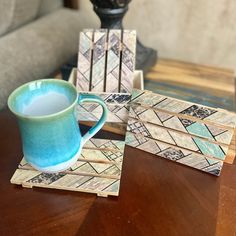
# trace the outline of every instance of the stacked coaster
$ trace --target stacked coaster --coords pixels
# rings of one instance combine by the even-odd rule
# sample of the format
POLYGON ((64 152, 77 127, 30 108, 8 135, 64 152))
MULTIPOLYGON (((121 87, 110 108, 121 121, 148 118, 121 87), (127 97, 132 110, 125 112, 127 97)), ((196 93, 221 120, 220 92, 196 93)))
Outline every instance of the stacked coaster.
POLYGON ((77 87, 79 91, 105 92, 116 93, 131 93, 133 86, 133 75, 135 63, 136 39, 136 31, 132 30, 111 30, 103 29, 93 30, 87 29, 80 33, 80 37, 78 58, 77 87))
POLYGON ((236 124, 236 114, 224 110, 212 108, 179 100, 169 97, 163 96, 149 91, 133 90, 126 137, 126 144, 133 147, 149 152, 173 161, 210 173, 215 175, 219 175, 223 165, 223 162, 227 162, 226 157, 234 132, 236 124))
MULTIPOLYGON (((118 123, 127 123, 128 119, 129 107, 129 103, 131 98, 131 94, 127 93, 92 93, 99 96, 103 99, 107 106, 109 112, 108 113, 107 122, 118 123)), ((102 107, 98 104, 85 103, 80 105, 79 104, 76 108, 77 116, 78 117, 80 121, 96 121, 100 119, 102 112, 102 107)))
MULTIPOLYGON (((103 98, 109 110, 108 115, 107 122, 127 123, 128 113, 128 103, 130 100, 133 87, 134 73, 136 42, 136 31, 132 30, 106 30, 108 29, 91 30, 87 29, 80 33, 80 38, 78 58, 78 65, 76 86, 79 92, 93 93, 103 98)), ((98 105, 86 103, 88 104, 77 105, 77 116, 80 121, 96 121, 100 118, 102 111, 101 107, 98 105)))
POLYGON ((11 183, 21 185, 24 187, 32 188, 33 186, 38 187, 58 189, 91 193, 95 193, 99 196, 107 197, 108 195, 115 196, 119 196, 119 190, 124 150, 124 141, 103 139, 90 139, 85 145, 82 150, 80 157, 74 166, 63 172, 57 173, 43 173, 36 170, 27 163, 24 158, 22 160, 11 179, 11 183))

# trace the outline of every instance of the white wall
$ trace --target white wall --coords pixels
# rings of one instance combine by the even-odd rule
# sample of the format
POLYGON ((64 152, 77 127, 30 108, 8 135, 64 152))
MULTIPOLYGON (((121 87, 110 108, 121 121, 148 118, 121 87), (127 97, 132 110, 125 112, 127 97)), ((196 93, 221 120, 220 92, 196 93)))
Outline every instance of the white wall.
MULTIPOLYGON (((130 8, 124 20, 124 24, 126 28, 136 29, 141 40, 145 44, 158 50, 160 57, 177 59, 204 64, 214 65, 232 68, 236 69, 236 0, 177 0, 133 0, 130 4, 130 8)), ((85 0, 80 0, 81 16, 86 27, 99 27, 99 21, 92 9, 91 1, 85 0)))

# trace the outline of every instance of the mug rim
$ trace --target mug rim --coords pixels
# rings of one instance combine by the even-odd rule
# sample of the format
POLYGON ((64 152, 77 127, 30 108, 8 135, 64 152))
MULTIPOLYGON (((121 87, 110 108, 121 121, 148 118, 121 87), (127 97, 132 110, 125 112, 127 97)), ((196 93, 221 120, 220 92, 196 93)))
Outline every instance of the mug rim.
POLYGON ((62 114, 73 108, 77 102, 78 98, 78 95, 76 87, 72 84, 66 81, 58 79, 50 78, 44 78, 46 79, 41 79, 28 82, 18 87, 14 90, 12 92, 9 96, 8 99, 7 104, 11 112, 15 114, 17 116, 21 118, 28 119, 41 119, 52 118, 62 114), (15 111, 12 104, 13 99, 19 91, 23 89, 29 85, 30 84, 36 83, 39 82, 51 82, 61 84, 63 84, 73 89, 76 94, 75 100, 69 105, 64 109, 60 111, 56 112, 52 114, 46 115, 39 115, 37 116, 25 115, 22 113, 15 111))

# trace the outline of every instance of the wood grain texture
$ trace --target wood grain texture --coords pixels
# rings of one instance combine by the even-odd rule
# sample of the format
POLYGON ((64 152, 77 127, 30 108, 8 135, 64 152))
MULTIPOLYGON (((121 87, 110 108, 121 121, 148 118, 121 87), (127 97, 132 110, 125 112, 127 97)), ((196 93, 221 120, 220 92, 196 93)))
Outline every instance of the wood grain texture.
MULTIPOLYGON (((0 220, 0 235, 55 235, 59 236, 70 235, 94 235, 94 228, 97 236, 144 235, 187 235, 196 236, 203 235, 209 236, 213 235, 222 236, 235 235, 236 209, 236 165, 225 164, 219 178, 173 162, 131 147, 126 146, 119 198, 97 198, 96 195, 70 191, 57 191, 50 189, 37 188, 29 190, 10 184, 9 181, 21 159, 22 153, 20 138, 16 120, 9 111, 0 111, 0 117, 0 147, 1 153, 0 164, 1 168, 0 175, 0 189, 2 193, 0 204, 0 209, 2 216, 0 220)), ((221 108, 233 110, 234 96, 226 96, 221 97, 212 89, 204 90, 205 98, 195 86, 173 88, 163 82, 161 86, 158 82, 158 93, 163 92, 164 95, 175 95, 190 101, 217 107, 221 101, 221 108), (209 99, 205 96, 212 94, 209 99)), ((168 67, 166 73, 171 73, 171 64, 185 69, 184 75, 196 73, 200 76, 205 67, 183 63, 164 60, 168 67)), ((214 84, 215 78, 222 76, 220 68, 211 78, 209 71, 208 82, 214 84)), ((225 83, 229 82, 226 77, 225 83)), ((152 84, 151 89, 156 87, 152 84)), ((160 59, 160 64, 164 61, 160 59)))
POLYGON ((145 76, 145 89, 161 94, 165 96, 169 96, 195 103, 197 103, 217 108, 221 108, 232 111, 235 110, 235 80, 234 71, 229 69, 196 64, 167 59, 159 59, 157 64, 151 68, 149 72, 145 76))
POLYGON ((155 73, 164 75, 158 79, 159 81, 176 83, 181 84, 188 87, 193 87, 193 83, 196 87, 200 87, 204 90, 210 89, 221 92, 227 92, 231 94, 235 93, 234 92, 233 83, 234 85, 233 70, 210 66, 201 65, 190 63, 185 62, 185 63, 178 61, 161 59, 158 64, 152 67, 147 77, 148 78, 155 81, 157 78, 155 73), (214 83, 212 83, 212 78, 214 78, 214 83))
MULTIPOLYGON (((215 235, 216 229, 216 224, 222 220, 217 218, 218 205, 220 182, 214 177, 186 167, 178 165, 173 166, 174 162, 169 162, 162 158, 157 158, 151 154, 140 151, 134 148, 129 147, 126 149, 129 156, 126 160, 124 168, 124 174, 121 180, 122 182, 119 199, 115 201, 111 199, 107 201, 101 199, 92 206, 78 232, 79 235, 93 235, 93 229, 91 229, 91 223, 97 227, 96 235, 100 235, 166 235, 215 235), (104 225, 103 228, 98 226, 104 225)), ((236 196, 235 186, 230 194, 231 197, 236 196)), ((225 217, 231 221, 228 217, 233 216, 232 211, 225 217)), ((234 225, 228 225, 232 229, 234 225)))
POLYGON ((229 150, 226 157, 226 162, 230 164, 233 164, 234 162, 235 157, 236 153, 235 155, 236 151, 236 147, 235 143, 236 137, 235 132, 234 130, 234 134, 229 147, 229 150))
POLYGON ((227 165, 223 168, 220 179, 217 180, 211 176, 180 165, 175 164, 133 148, 126 147, 120 195, 118 199, 109 198, 105 199, 96 199, 95 195, 76 192, 59 191, 36 188, 31 191, 9 184, 10 178, 20 160, 21 146, 19 134, 15 118, 8 112, 0 112, 0 124, 2 128, 0 133, 2 158, 0 164, 6 168, 1 169, 0 188, 4 191, 0 203, 1 213, 5 216, 0 221, 0 234, 5 235, 28 234, 45 235, 49 232, 53 235, 93 235, 94 231, 91 227, 91 224, 97 227, 96 235, 124 235, 136 233, 136 235, 153 235, 157 234, 172 235, 185 233, 191 235, 215 235, 216 229, 223 235, 228 232, 234 232, 234 224, 230 223, 236 220, 234 212, 234 203, 232 199, 236 199, 235 175, 236 171, 235 165, 227 165), (216 218, 217 213, 221 218, 216 218), (190 226, 189 221, 193 222, 190 226), (221 222, 229 222, 224 224, 221 222))

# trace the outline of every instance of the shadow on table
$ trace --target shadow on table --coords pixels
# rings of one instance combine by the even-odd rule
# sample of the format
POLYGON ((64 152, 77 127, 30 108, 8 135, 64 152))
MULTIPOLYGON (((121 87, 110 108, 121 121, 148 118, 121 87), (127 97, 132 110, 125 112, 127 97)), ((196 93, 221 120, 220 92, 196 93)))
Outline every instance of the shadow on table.
POLYGON ((201 235, 214 236, 216 231, 220 183, 220 178, 183 166, 177 164, 130 147, 126 147, 122 173, 120 193, 119 197, 97 198, 90 209, 85 219, 77 233, 79 235, 111 235, 116 236, 125 235, 201 235))

